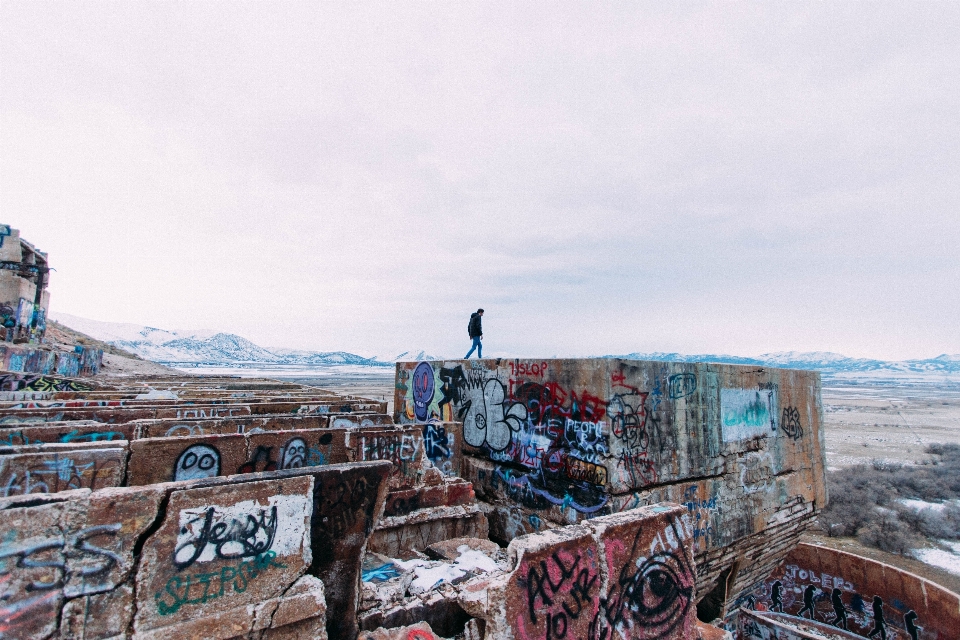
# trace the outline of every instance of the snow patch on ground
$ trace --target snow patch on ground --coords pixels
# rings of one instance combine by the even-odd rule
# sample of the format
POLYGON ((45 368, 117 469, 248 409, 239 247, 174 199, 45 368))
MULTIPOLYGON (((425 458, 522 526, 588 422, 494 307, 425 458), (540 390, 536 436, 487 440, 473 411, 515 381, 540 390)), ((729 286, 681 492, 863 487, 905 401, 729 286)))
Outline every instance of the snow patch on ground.
POLYGON ((454 563, 437 562, 415 559, 408 561, 394 560, 394 564, 406 571, 413 571, 417 577, 410 584, 409 591, 413 594, 423 593, 444 582, 452 582, 461 578, 469 572, 490 572, 498 569, 496 562, 481 552, 471 549, 466 545, 460 545, 457 550, 460 554, 454 563))
POLYGON ((945 570, 956 575, 960 575, 960 542, 945 541, 941 539, 940 543, 952 549, 952 552, 947 550, 927 548, 928 549, 915 549, 912 554, 919 560, 925 563, 945 570))
POLYGON ((905 506, 919 511, 927 509, 931 509, 935 511, 942 511, 945 507, 947 503, 937 503, 914 499, 903 499, 898 501, 905 506))

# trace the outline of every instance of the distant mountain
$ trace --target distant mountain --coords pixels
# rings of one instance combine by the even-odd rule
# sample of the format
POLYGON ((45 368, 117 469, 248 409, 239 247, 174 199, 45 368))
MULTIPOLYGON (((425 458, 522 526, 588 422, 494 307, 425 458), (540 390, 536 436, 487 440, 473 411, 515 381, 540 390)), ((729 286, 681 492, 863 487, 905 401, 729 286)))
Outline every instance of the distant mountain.
MULTIPOLYGON (((322 366, 347 365, 377 367, 392 367, 395 361, 434 361, 444 359, 418 350, 404 351, 388 361, 365 357, 343 351, 325 352, 279 348, 264 348, 240 336, 215 331, 167 330, 132 324, 102 322, 65 314, 51 314, 51 318, 71 328, 152 361, 170 365, 205 365, 216 366, 261 364, 267 365, 322 366)), ((899 361, 853 358, 830 352, 791 352, 766 353, 755 357, 708 354, 690 355, 664 352, 632 353, 597 357, 682 362, 708 362, 754 366, 816 370, 831 378, 855 380, 918 379, 935 379, 939 376, 960 374, 960 354, 943 354, 934 358, 899 361)))
POLYGON ((133 324, 102 322, 61 313, 51 315, 51 319, 148 360, 168 365, 227 365, 250 364, 283 365, 354 365, 380 367, 392 367, 394 362, 386 362, 345 352, 321 352, 287 349, 270 349, 264 348, 240 336, 223 332, 167 330, 133 324))
POLYGON ((426 354, 424 350, 416 351, 410 350, 412 351, 406 351, 399 354, 392 359, 395 361, 436 361, 444 359, 444 358, 426 354))
POLYGON ((830 352, 791 352, 766 353, 755 357, 746 357, 711 354, 688 355, 684 354, 658 352, 600 356, 604 358, 614 358, 684 362, 707 362, 795 369, 815 370, 827 374, 864 374, 868 373, 898 375, 896 374, 951 374, 960 373, 960 355, 943 354, 935 358, 898 361, 886 361, 873 359, 853 358, 830 352))

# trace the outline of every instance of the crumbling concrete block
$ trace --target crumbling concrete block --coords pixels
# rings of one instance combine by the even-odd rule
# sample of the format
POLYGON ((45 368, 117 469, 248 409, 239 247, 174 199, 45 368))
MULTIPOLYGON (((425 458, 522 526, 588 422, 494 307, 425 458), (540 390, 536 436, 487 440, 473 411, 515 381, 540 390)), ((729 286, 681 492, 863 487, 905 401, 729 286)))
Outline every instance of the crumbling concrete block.
POLYGON ((889 638, 912 638, 911 627, 922 638, 954 638, 960 629, 960 596, 924 578, 872 559, 833 549, 802 543, 789 551, 783 563, 739 598, 729 618, 743 638, 789 637, 790 632, 800 638, 805 627, 816 629, 816 622, 844 627, 857 637, 866 637, 877 628, 878 612, 883 633, 889 638))
MULTIPOLYGON (((300 476, 176 491, 171 494, 162 525, 144 545, 137 575, 137 613, 134 625, 135 637, 150 638, 181 637, 232 638, 270 627, 281 600, 312 563, 310 540, 311 533, 313 476, 300 476)), ((316 610, 304 617, 314 617, 316 610)))
POLYGON ((437 542, 451 538, 467 537, 486 538, 489 530, 486 517, 481 507, 475 503, 460 506, 438 507, 417 510, 405 515, 381 518, 369 543, 369 550, 391 557, 410 557, 414 550, 421 550, 437 542))
POLYGON ((81 490, 0 499, 0 515, 13 527, 0 543, 0 628, 18 638, 186 638, 326 638, 327 610, 338 612, 334 638, 354 638, 357 630, 356 606, 361 560, 366 540, 383 506, 389 464, 366 464, 320 467, 95 491, 81 490))
POLYGON ((696 623, 695 568, 692 551, 692 531, 683 507, 665 505, 642 508, 518 538, 507 547, 513 568, 509 573, 479 577, 458 587, 459 602, 470 615, 485 620, 486 633, 495 638, 575 637, 580 638, 669 638, 679 640, 693 637, 696 623))

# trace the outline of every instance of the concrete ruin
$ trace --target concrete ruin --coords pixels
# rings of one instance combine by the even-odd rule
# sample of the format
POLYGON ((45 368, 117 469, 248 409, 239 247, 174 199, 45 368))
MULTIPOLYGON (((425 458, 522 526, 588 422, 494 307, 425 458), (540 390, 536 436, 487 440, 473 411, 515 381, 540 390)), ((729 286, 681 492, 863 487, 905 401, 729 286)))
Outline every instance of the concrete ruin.
POLYGON ((42 340, 46 327, 46 314, 49 307, 48 276, 50 270, 47 255, 22 238, 19 231, 0 223, 0 328, 7 343, 38 343, 42 340))
MULTIPOLYGON (((4 374, 23 383, 0 390, 0 519, 9 524, 0 545, 0 638, 295 638, 436 640, 690 638, 706 640, 831 636, 802 635, 796 614, 803 580, 843 581, 851 608, 852 592, 911 607, 925 624, 924 639, 957 619, 940 613, 941 627, 931 624, 936 610, 958 605, 926 584, 895 593, 851 560, 835 561, 797 546, 798 537, 825 503, 819 377, 809 372, 619 360, 488 361, 398 363, 394 413, 384 403, 278 381, 200 376, 102 380, 4 374), (778 579, 783 611, 772 611, 770 594, 778 579)), ((906 627, 889 624, 888 638, 901 638, 906 627)), ((822 623, 827 604, 815 603, 822 623)))
POLYGON ((666 501, 685 505, 691 518, 702 619, 723 618, 728 604, 776 567, 826 503, 820 375, 810 372, 724 365, 596 359, 592 360, 489 360, 398 363, 395 405, 397 422, 460 421, 463 426, 463 476, 472 482, 487 511, 492 538, 503 544, 522 535, 666 501))

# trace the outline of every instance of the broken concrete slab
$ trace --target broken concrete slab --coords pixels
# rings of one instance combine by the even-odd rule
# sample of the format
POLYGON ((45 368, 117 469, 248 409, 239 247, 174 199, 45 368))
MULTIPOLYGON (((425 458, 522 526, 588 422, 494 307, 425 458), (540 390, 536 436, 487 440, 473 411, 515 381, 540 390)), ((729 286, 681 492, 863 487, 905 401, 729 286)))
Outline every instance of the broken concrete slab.
POLYGON ((417 510, 402 516, 382 517, 369 541, 369 550, 394 558, 408 558, 415 555, 415 550, 423 549, 432 544, 450 538, 465 537, 486 538, 489 530, 486 517, 482 508, 477 503, 464 505, 436 507, 417 510))
POLYGON ((458 601, 468 613, 485 621, 487 633, 497 638, 569 637, 586 638, 668 638, 678 640, 695 637, 696 614, 695 571, 692 549, 692 530, 683 508, 674 504, 633 510, 515 539, 508 548, 512 569, 506 573, 480 577, 458 586, 458 601))
POLYGON ((127 450, 115 443, 109 446, 81 448, 77 445, 43 445, 54 450, 18 454, 0 455, 0 498, 23 494, 52 493, 84 488, 93 489, 122 486, 126 468, 127 450))
POLYGON ((269 638, 326 637, 326 607, 335 608, 343 619, 333 626, 346 632, 333 637, 355 637, 360 560, 366 540, 382 508, 389 463, 368 463, 355 465, 320 467, 97 491, 82 490, 0 499, 0 513, 14 528, 0 544, 0 577, 4 600, 0 612, 0 625, 24 638, 113 638, 132 631, 132 638, 232 637, 269 638), (329 594, 320 578, 328 580, 329 594))
POLYGON ((498 558, 503 550, 497 545, 486 538, 464 537, 457 537, 444 540, 430 545, 424 548, 424 553, 430 558, 450 561, 454 561, 466 550, 477 551, 493 559, 498 558))
POLYGON ((312 561, 310 539, 311 533, 313 476, 299 476, 175 491, 171 494, 162 524, 144 545, 136 579, 137 607, 134 629, 137 636, 156 638, 186 635, 213 638, 228 638, 245 635, 272 626, 272 618, 285 592, 306 572, 312 561))

